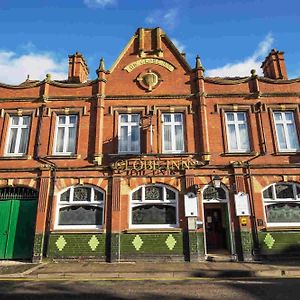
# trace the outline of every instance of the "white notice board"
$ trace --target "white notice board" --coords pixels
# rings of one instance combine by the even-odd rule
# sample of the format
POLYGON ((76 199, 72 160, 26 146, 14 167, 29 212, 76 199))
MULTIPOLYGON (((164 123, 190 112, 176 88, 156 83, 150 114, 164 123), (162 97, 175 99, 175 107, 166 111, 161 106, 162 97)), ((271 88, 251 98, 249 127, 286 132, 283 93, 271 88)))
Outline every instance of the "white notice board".
POLYGON ((235 202, 236 216, 249 216, 251 215, 249 201, 249 196, 247 193, 239 192, 239 193, 234 195, 235 202))

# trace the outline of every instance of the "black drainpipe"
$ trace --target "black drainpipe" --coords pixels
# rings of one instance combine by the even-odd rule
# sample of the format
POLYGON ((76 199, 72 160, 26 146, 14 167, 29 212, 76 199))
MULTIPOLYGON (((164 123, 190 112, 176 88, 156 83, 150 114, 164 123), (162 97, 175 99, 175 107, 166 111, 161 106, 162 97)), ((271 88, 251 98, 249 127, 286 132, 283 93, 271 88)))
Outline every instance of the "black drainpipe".
POLYGON ((50 189, 49 196, 50 200, 49 203, 48 210, 46 213, 46 222, 44 235, 43 248, 42 247, 43 252, 42 255, 45 256, 47 251, 48 241, 50 226, 50 218, 53 200, 55 187, 56 177, 56 172, 57 168, 56 164, 49 160, 45 157, 41 157, 39 154, 39 151, 41 143, 40 140, 41 136, 41 132, 43 117, 46 107, 44 103, 40 108, 40 112, 38 120, 37 128, 36 141, 34 151, 34 159, 38 161, 43 164, 49 165, 51 170, 50 179, 50 189))

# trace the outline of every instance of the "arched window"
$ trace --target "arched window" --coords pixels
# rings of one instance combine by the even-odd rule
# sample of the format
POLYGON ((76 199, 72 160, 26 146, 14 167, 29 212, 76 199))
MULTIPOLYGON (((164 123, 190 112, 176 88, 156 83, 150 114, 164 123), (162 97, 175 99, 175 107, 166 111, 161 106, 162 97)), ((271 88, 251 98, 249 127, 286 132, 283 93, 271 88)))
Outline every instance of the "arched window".
POLYGON ((58 195, 58 199, 56 225, 57 228, 64 228, 68 229, 81 228, 101 228, 103 224, 104 214, 104 192, 97 188, 90 186, 84 185, 86 186, 73 186, 68 188, 62 192, 58 195))
POLYGON ((210 185, 206 187, 203 192, 203 200, 209 201, 212 200, 225 201, 227 200, 227 196, 225 191, 222 187, 216 188, 214 186, 210 185))
POLYGON ((142 186, 132 192, 131 197, 131 218, 130 223, 132 227, 165 228, 178 226, 178 192, 173 189, 163 185, 156 184, 154 185, 150 185, 142 186))
POLYGON ((271 185, 264 190, 263 191, 263 196, 266 218, 268 225, 275 226, 285 226, 300 225, 300 185, 293 183, 277 183, 271 185))

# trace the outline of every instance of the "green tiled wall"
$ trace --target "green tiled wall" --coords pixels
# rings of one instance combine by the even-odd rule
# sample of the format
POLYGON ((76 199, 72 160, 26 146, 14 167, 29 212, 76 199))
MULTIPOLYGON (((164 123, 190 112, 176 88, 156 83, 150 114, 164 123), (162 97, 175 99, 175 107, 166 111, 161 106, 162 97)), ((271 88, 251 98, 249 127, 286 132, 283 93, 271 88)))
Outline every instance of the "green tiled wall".
POLYGON ((300 232, 285 231, 277 232, 258 232, 260 250, 260 254, 265 255, 284 255, 288 254, 293 255, 300 255, 300 232))
POLYGON ((43 245, 42 246, 43 240, 43 234, 36 234, 34 240, 33 256, 33 260, 36 260, 38 261, 43 258, 42 257, 43 245))
POLYGON ((63 258, 82 257, 86 257, 105 258, 105 234, 92 234, 78 233, 80 234, 72 233, 60 233, 50 234, 47 256, 51 258, 63 258))
POLYGON ((127 234, 122 234, 120 239, 121 243, 121 259, 128 257, 149 256, 157 257, 174 256, 182 256, 182 259, 184 254, 183 245, 183 233, 142 233, 132 234, 127 234))

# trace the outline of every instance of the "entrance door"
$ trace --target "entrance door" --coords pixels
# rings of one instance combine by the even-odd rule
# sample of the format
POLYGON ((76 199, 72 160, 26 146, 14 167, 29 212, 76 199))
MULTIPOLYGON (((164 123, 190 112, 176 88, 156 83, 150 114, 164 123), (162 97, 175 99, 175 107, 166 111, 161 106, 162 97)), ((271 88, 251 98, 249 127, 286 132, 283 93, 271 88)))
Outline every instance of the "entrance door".
MULTIPOLYGON (((32 257, 33 246, 36 216, 37 203, 37 199, 2 199, 5 197, 1 197, 0 200, 0 259, 28 259, 32 257)), ((15 195, 6 193, 12 198, 15 195)), ((3 192, 0 192, 0 196, 3 196, 3 192)))
POLYGON ((226 230, 223 226, 222 213, 222 208, 220 207, 208 208, 209 207, 205 208, 205 227, 206 239, 207 249, 209 250, 213 250, 226 249, 226 230))

